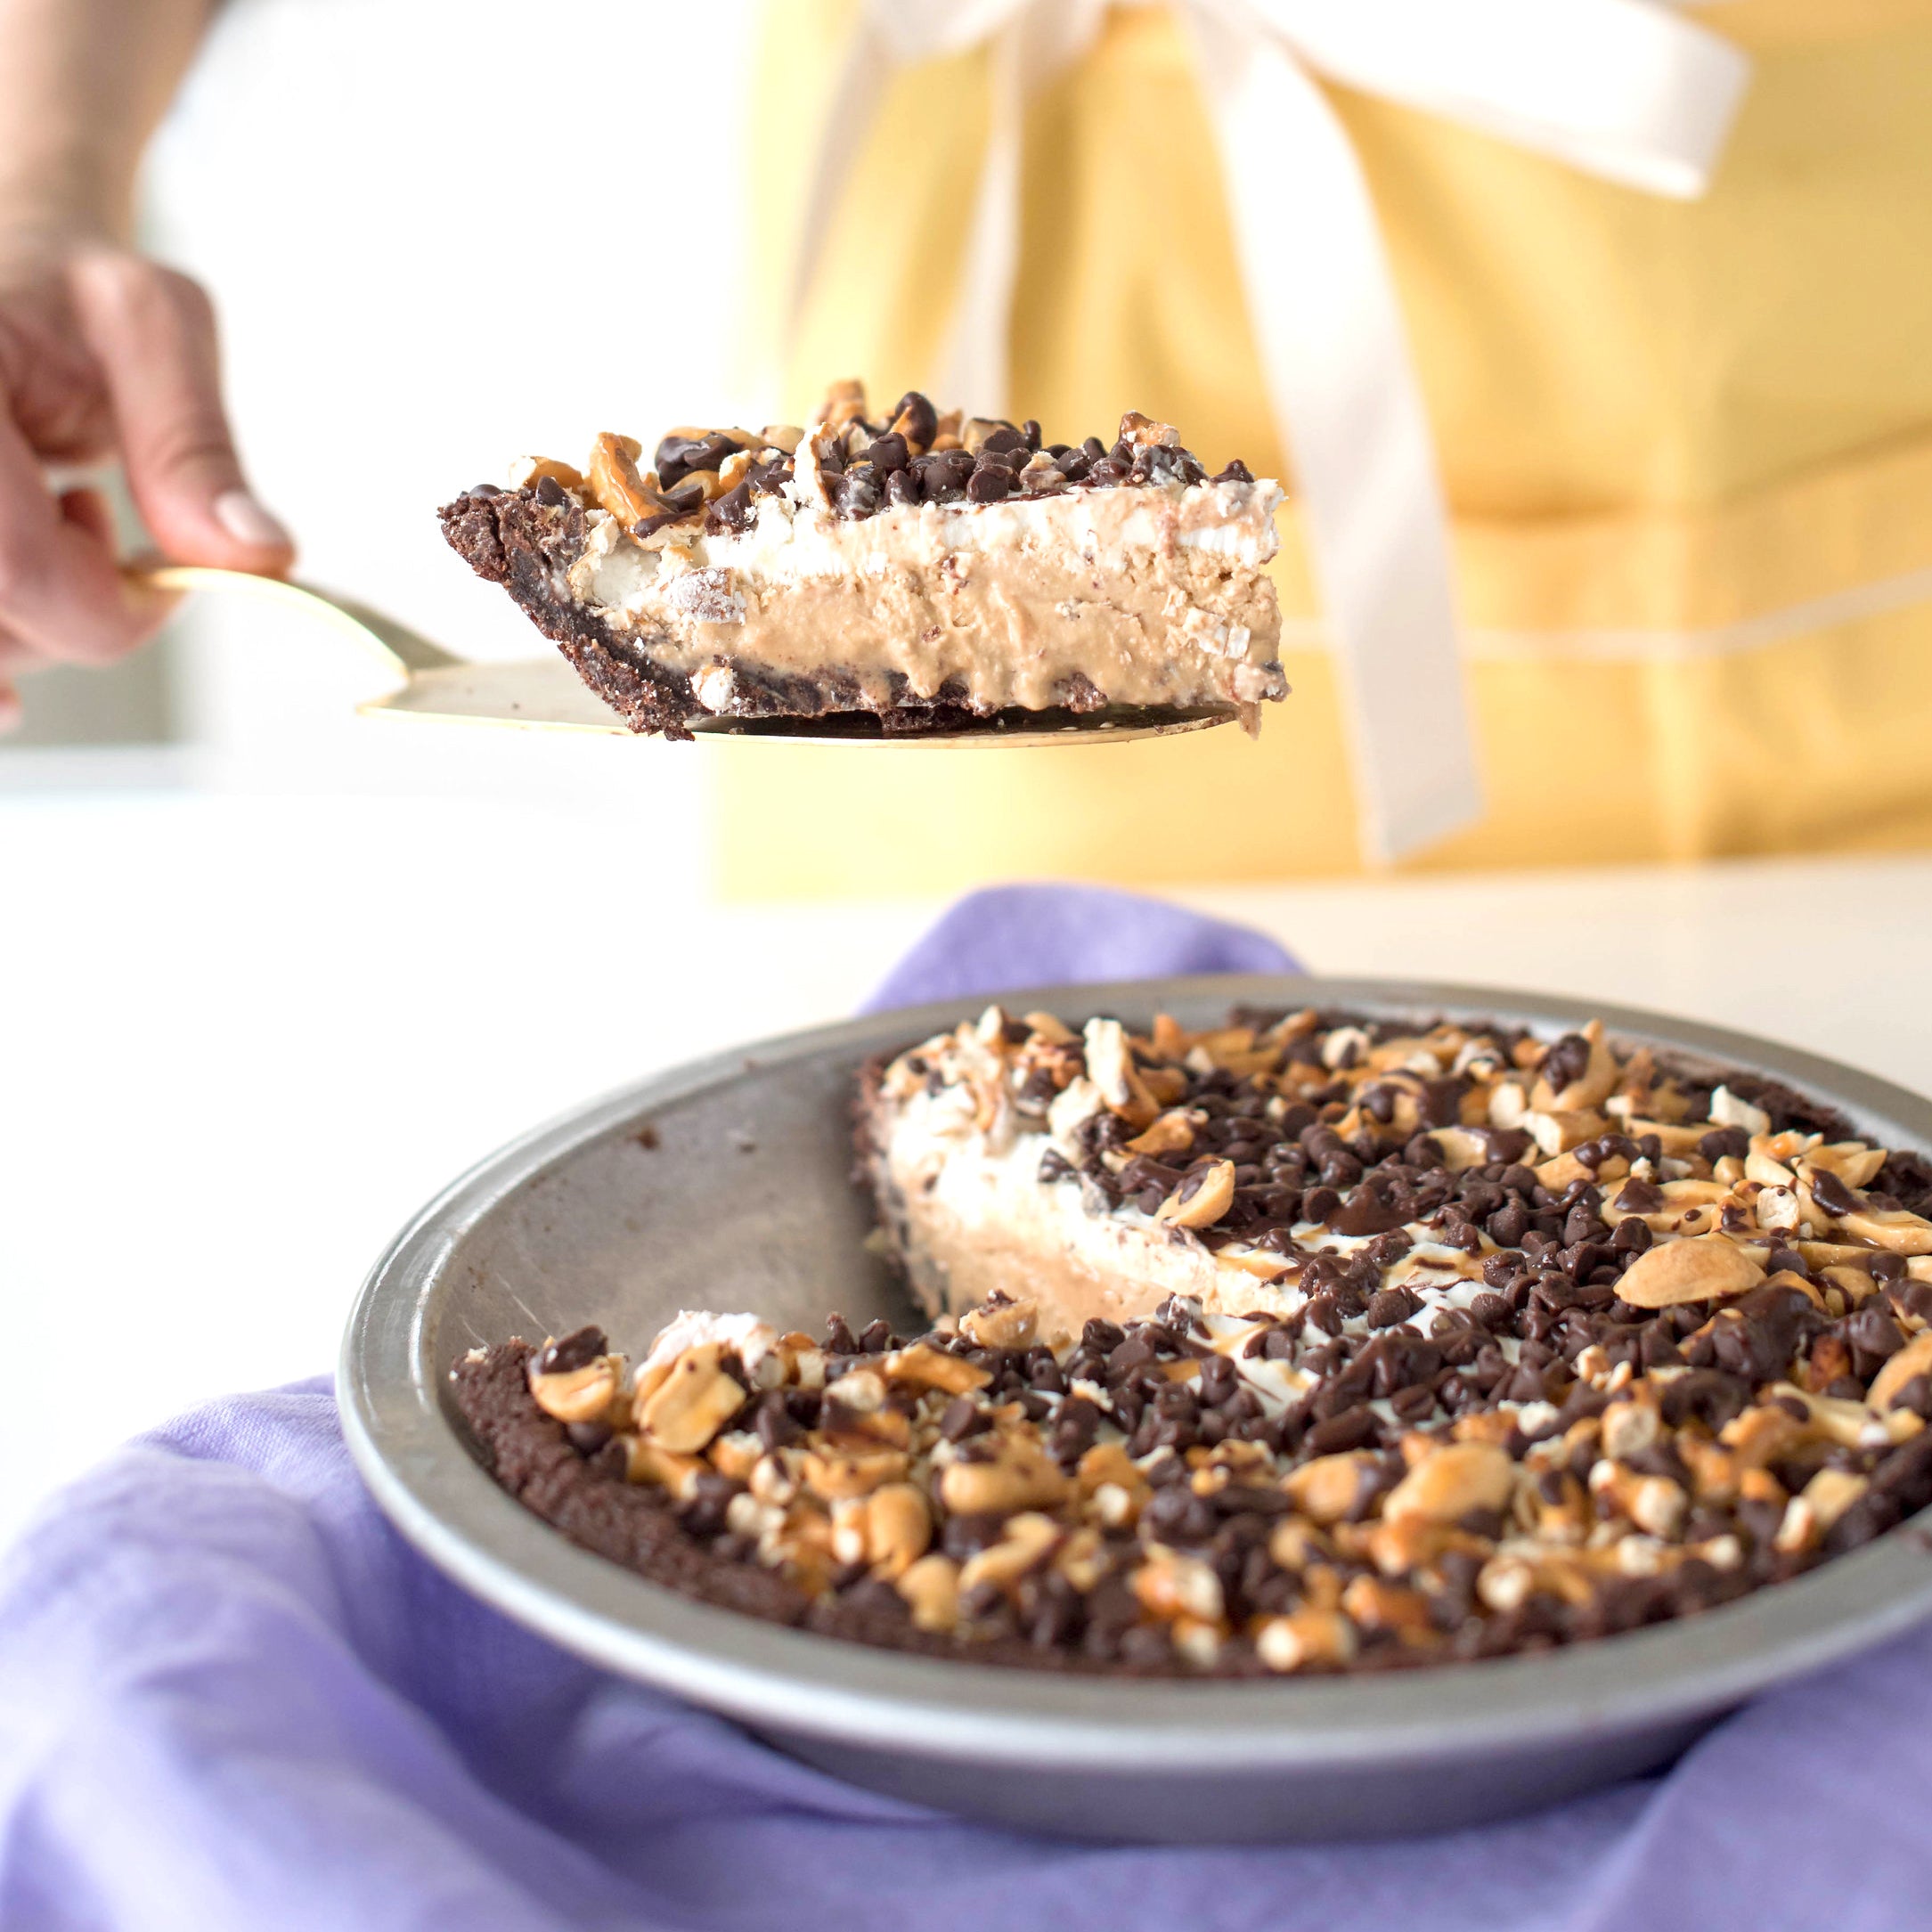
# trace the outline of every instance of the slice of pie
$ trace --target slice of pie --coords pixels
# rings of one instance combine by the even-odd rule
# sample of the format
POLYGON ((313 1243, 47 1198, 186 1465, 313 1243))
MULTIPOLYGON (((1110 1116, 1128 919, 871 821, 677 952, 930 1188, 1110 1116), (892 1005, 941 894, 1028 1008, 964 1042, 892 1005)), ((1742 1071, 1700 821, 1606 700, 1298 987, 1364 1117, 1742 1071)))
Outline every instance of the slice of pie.
POLYGON ((1272 516, 1283 493, 1235 461, 1211 477, 1170 427, 1129 412, 1113 443, 1043 444, 1039 425, 941 414, 917 392, 874 419, 859 384, 841 384, 810 427, 675 430, 660 440, 648 470, 636 441, 599 435, 585 474, 553 461, 525 460, 507 490, 481 485, 440 511, 447 540, 481 576, 500 583, 632 730, 687 738, 692 719, 873 713, 891 730, 917 730, 1011 710, 1226 709, 1255 729, 1260 703, 1284 697, 1276 592, 1264 569, 1277 547, 1272 516))

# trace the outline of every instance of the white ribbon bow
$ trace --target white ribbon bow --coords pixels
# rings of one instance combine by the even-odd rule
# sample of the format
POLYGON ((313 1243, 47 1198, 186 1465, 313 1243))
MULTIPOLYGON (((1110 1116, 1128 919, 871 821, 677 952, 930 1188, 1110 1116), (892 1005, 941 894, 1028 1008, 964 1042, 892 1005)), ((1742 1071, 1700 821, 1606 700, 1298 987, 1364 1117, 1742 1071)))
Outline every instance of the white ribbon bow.
MULTIPOLYGON (((1345 129, 1312 74, 1434 112, 1634 189, 1684 199, 1702 192, 1744 88, 1749 64, 1730 44, 1649 0, 1171 0, 1188 20, 1218 135, 1243 278, 1283 449, 1291 452, 1317 583, 1344 689, 1366 854, 1391 860, 1468 824, 1482 809, 1456 637, 1446 513, 1421 397, 1369 191, 1345 129)), ((1027 96, 1084 53, 1099 32, 1110 0, 866 0, 819 143, 789 293, 795 333, 842 189, 868 131, 871 108, 893 69, 992 43, 991 126, 968 235, 942 397, 994 415, 1005 410, 1009 322, 1019 249, 1022 140, 1027 96)))

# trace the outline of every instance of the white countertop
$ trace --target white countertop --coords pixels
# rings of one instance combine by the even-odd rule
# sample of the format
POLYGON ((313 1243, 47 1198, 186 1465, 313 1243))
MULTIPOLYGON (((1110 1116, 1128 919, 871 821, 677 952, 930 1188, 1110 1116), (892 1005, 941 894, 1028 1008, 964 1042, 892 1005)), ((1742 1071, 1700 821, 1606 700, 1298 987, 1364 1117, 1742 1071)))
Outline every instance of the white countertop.
MULTIPOLYGON (((110 787, 84 765, 78 786, 0 788, 1 982, 8 1033, 0 1081, 0 1305, 16 1366, 0 1416, 0 1543, 38 1498, 120 1438, 206 1396, 330 1368, 344 1314, 368 1266, 411 1211, 466 1165, 542 1118, 664 1064, 847 1013, 940 909, 934 902, 737 907, 705 902, 685 868, 656 883, 676 825, 635 821, 615 853, 611 816, 460 797, 330 797, 184 789, 124 760, 110 787)), ((1932 859, 1831 860, 1198 892, 1189 902, 1267 928, 1317 970, 1512 985, 1663 1009, 1784 1039, 1932 1091, 1932 1010, 1923 991, 1932 955, 1932 859)))

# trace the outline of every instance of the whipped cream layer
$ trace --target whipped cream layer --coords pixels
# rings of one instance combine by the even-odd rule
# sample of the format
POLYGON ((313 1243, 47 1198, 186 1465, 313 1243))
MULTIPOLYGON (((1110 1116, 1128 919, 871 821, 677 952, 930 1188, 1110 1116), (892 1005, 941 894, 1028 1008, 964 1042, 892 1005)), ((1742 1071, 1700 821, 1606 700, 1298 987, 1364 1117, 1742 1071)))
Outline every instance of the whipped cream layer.
MULTIPOLYGON (((1349 1235, 1306 1219, 1292 1224, 1293 1247, 1286 1253, 1238 1240, 1214 1249, 1129 1202, 1097 1209, 1073 1163, 1081 1159, 1081 1128, 1104 1109, 1098 1088, 1080 1081, 1056 1108, 1050 1127, 1028 1129, 1006 1110, 986 1121, 975 1111, 971 1093, 957 1086, 906 1093, 882 1122, 879 1153, 894 1205, 898 1248, 920 1304, 929 1315, 958 1314, 995 1294, 1026 1293, 1072 1333, 1091 1318, 1120 1323, 1145 1319, 1170 1296, 1182 1296, 1211 1315, 1294 1317, 1308 1306, 1314 1290, 1302 1277, 1301 1262, 1308 1255, 1354 1256, 1371 1247, 1371 1237, 1349 1235), (1052 1153, 1068 1167, 1057 1180, 1040 1178, 1052 1153)), ((1480 1263, 1419 1222, 1405 1227, 1408 1249, 1381 1271, 1381 1285, 1408 1290, 1414 1307, 1397 1325, 1426 1336, 1438 1314, 1466 1308, 1485 1288, 1480 1263)), ((1365 1312, 1342 1323, 1343 1333, 1368 1333, 1365 1312)))

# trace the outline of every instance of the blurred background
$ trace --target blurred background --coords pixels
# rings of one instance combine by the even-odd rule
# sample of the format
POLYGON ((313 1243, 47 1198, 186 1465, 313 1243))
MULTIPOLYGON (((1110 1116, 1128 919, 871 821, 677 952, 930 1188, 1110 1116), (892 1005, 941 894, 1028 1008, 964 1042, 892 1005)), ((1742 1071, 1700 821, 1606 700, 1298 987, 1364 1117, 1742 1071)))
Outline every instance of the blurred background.
MULTIPOLYGON (((1932 326, 1932 5, 1926 0, 1716 0, 1656 12, 1725 46, 1749 77, 1700 197, 1647 192, 1365 88, 1323 85, 1371 191, 1444 488, 1482 816, 1408 855, 1435 871, 1925 850, 1932 844, 1922 721, 1932 710, 1932 364, 1915 347, 1932 326)), ((434 508, 524 452, 578 460, 596 431, 796 416, 828 377, 863 370, 884 393, 933 379, 990 123, 987 50, 909 66, 874 91, 865 150, 819 259, 781 397, 761 383, 797 210, 858 0, 717 0, 704 8, 577 0, 537 15, 503 0, 229 0, 148 159, 142 240, 209 288, 222 318, 233 421, 258 493, 298 534, 305 576, 363 598, 469 656, 545 650, 501 591, 477 581, 441 543, 434 508)), ((658 887, 749 899, 904 896, 1032 873, 1162 885, 1358 875, 1349 705, 1268 393, 1185 9, 1114 6, 1091 50, 1029 95, 1010 347, 1013 403, 1064 436, 1109 426, 1124 402, 1167 417, 1215 464, 1237 452, 1292 484, 1277 567, 1291 697, 1252 746, 1228 731, 1113 751, 911 757, 504 734, 356 719, 386 675, 304 622, 205 599, 186 607, 162 645, 105 673, 58 671, 29 681, 25 730, 0 742, 0 789, 146 787, 489 800, 534 813, 676 827, 653 843, 658 887)), ((1263 208, 1277 221, 1300 183, 1280 182, 1263 208)))
MULTIPOLYGON (((232 420, 257 490, 298 534, 306 577, 362 596, 467 656, 527 656, 545 647, 499 590, 478 582, 441 542, 435 507, 526 451, 578 459, 605 427, 651 436, 675 420, 735 420, 746 411, 746 356, 730 324, 746 254, 741 149, 730 139, 707 139, 667 199, 648 157, 680 101, 733 98, 746 88, 754 4, 720 0, 700 8, 575 0, 564 32, 538 31, 529 6, 499 0, 232 0, 150 155, 141 210, 143 245, 208 286, 221 314, 232 420)), ((681 827, 663 859, 697 867, 704 844, 705 762, 657 744, 405 727, 355 718, 353 705, 383 689, 383 673, 303 621, 205 598, 185 607, 159 645, 104 673, 61 667, 29 681, 25 727, 0 741, 0 786, 12 789, 170 783, 251 790, 489 795, 549 813, 595 812, 619 801, 681 827)))

